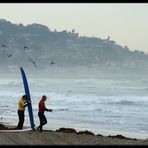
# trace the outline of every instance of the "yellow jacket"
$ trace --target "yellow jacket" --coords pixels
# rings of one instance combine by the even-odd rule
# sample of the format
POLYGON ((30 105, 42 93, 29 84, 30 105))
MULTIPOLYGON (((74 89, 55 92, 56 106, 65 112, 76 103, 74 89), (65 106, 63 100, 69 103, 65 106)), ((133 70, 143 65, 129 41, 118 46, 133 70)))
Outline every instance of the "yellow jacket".
POLYGON ((21 98, 18 103, 18 110, 26 111, 25 110, 25 108, 27 104, 27 101, 22 99, 23 98, 21 98))

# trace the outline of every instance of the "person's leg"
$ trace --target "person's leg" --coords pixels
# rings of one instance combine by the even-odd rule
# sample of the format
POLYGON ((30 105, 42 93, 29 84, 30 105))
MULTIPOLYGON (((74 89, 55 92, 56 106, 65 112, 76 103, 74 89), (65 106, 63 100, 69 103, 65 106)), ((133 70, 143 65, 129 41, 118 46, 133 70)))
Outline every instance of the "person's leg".
POLYGON ((44 119, 43 114, 44 113, 40 112, 38 114, 40 122, 40 124, 38 128, 39 128, 42 133, 42 127, 44 123, 44 119))
POLYGON ((19 129, 23 129, 24 119, 24 111, 20 111, 20 120, 19 129))
POLYGON ((18 110, 18 114, 19 120, 18 124, 17 129, 22 129, 23 128, 24 120, 24 111, 22 111, 18 110))
POLYGON ((20 117, 21 119, 20 115, 21 117, 20 112, 19 110, 17 111, 19 120, 17 127, 17 129, 20 129, 20 124, 21 120, 20 117))
POLYGON ((45 115, 43 113, 43 117, 41 118, 43 118, 43 122, 42 126, 46 124, 47 124, 47 120, 45 115))
POLYGON ((47 125, 47 120, 44 114, 42 114, 41 117, 41 122, 42 120, 40 128, 40 132, 42 132, 43 127, 46 123, 47 125))

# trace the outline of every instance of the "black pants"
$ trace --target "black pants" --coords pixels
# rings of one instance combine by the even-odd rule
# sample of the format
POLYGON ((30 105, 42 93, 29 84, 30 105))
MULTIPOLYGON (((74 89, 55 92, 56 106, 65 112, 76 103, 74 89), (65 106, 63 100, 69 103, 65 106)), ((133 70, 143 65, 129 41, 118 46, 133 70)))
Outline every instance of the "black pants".
POLYGON ((39 119, 40 121, 40 125, 39 126, 41 132, 42 130, 43 125, 47 124, 47 120, 44 114, 44 112, 38 112, 39 119))
POLYGON ((17 129, 23 129, 24 119, 24 111, 20 110, 18 110, 18 114, 19 120, 18 124, 17 129))

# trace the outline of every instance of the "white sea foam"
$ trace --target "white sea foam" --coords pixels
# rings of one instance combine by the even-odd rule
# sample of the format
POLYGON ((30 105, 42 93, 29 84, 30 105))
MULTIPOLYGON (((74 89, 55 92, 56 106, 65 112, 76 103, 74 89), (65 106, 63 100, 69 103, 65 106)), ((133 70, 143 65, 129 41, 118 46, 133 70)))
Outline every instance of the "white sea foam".
MULTIPOLYGON (((42 95, 44 94, 48 96, 46 103, 46 107, 54 109, 52 113, 48 112, 44 113, 46 114, 48 120, 48 124, 44 127, 47 129, 56 129, 60 127, 73 127, 77 129, 89 129, 93 131, 97 134, 107 134, 107 135, 115 133, 121 134, 127 133, 125 134, 133 137, 132 133, 134 132, 135 138, 141 136, 146 137, 146 134, 148 134, 148 125, 147 127, 148 119, 148 95, 147 86, 144 84, 147 83, 147 79, 136 80, 134 79, 98 79, 71 79, 73 78, 67 79, 51 79, 45 78, 47 79, 30 78, 28 80, 31 94, 35 124, 38 126, 39 122, 37 114, 38 110, 38 103, 42 95)), ((17 113, 17 109, 18 101, 21 96, 24 92, 23 85, 20 79, 0 79, 0 89, 1 87, 0 96, 0 121, 17 125, 18 120, 17 113)), ((26 108, 25 117, 25 125, 29 126, 28 112, 26 108)))

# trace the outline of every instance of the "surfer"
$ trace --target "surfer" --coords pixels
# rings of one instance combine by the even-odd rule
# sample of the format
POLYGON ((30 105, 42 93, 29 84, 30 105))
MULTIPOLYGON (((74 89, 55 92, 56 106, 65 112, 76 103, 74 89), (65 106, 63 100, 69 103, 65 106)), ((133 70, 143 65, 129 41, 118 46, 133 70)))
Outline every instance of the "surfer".
POLYGON ((18 124, 17 129, 23 129, 23 127, 25 116, 24 111, 25 113, 25 107, 30 103, 28 102, 27 101, 27 96, 25 95, 23 95, 19 101, 18 104, 18 113, 17 111, 19 120, 18 124))
POLYGON ((41 130, 39 131, 42 132, 42 128, 46 123, 47 125, 47 120, 45 114, 44 116, 44 111, 47 111, 52 112, 52 109, 47 109, 45 105, 45 101, 47 100, 47 96, 43 95, 40 101, 39 100, 38 109, 39 107, 38 115, 40 122, 40 124, 37 129, 41 130))

